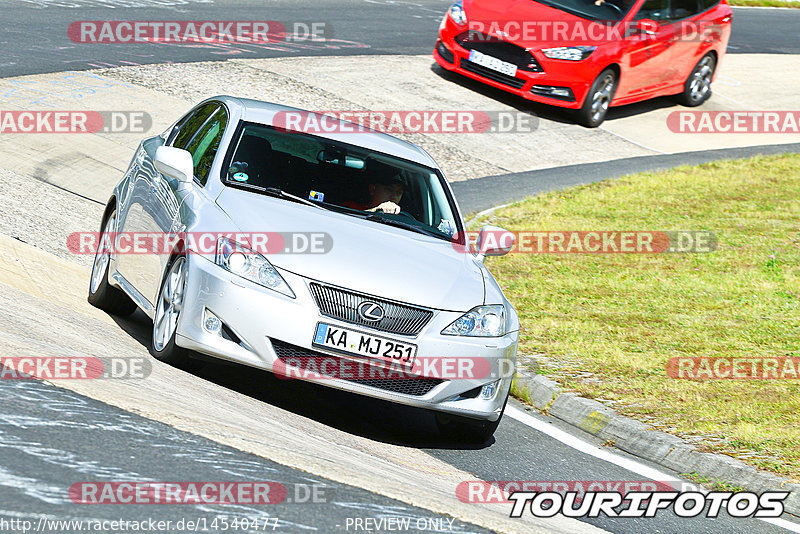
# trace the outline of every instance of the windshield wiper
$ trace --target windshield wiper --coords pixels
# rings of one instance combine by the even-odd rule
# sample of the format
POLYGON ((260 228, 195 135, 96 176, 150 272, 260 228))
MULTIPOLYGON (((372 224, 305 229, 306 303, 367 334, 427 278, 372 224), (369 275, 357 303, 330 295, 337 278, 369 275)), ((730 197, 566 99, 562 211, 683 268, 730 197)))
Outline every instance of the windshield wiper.
POLYGON ((320 204, 288 193, 278 188, 272 187, 263 188, 263 192, 268 195, 289 200, 307 205, 312 206, 316 208, 325 210, 326 208, 320 204))
POLYGON ((444 237, 444 235, 418 226, 397 220, 384 218, 377 214, 372 214, 363 218, 366 220, 414 231, 428 236, 440 238, 444 237))

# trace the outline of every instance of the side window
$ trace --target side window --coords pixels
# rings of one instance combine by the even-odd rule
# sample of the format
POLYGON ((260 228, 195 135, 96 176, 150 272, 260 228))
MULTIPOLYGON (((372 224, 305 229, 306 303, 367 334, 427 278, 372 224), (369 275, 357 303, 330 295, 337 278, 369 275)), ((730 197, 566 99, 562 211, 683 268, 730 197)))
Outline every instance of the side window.
POLYGON ((703 11, 710 9, 713 7, 717 6, 720 2, 720 0, 701 0, 702 8, 703 11))
POLYGON ((179 148, 186 149, 186 148, 199 128, 201 128, 210 115, 218 108, 218 104, 210 103, 200 107, 185 117, 176 127, 177 133, 173 132, 172 136, 172 146, 179 148))
POLYGON ((672 20, 679 20, 696 15, 702 10, 702 0, 671 0, 672 8, 670 18, 672 20))
POLYGON ((660 21, 668 20, 669 16, 669 0, 646 0, 633 20, 650 19, 660 21))
POLYGON ((210 117, 193 138, 186 149, 192 154, 195 176, 203 186, 207 183, 209 172, 219 148, 228 119, 227 113, 224 107, 219 107, 215 113, 210 117))

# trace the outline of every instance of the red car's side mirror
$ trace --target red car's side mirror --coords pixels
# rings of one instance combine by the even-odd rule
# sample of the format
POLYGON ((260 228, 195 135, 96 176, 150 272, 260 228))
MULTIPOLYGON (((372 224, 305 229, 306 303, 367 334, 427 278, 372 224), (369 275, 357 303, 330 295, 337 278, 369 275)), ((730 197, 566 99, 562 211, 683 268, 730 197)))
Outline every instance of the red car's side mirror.
POLYGON ((641 34, 653 36, 659 32, 661 28, 660 24, 656 21, 651 19, 641 19, 636 23, 636 28, 641 34))

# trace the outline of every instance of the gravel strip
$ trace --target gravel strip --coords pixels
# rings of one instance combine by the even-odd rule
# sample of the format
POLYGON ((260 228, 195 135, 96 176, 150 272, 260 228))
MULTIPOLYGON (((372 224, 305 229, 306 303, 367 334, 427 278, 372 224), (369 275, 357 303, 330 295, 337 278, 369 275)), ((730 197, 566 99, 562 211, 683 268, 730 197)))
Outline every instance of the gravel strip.
MULTIPOLYGON (((264 60, 259 60, 259 69, 249 66, 247 60, 232 61, 145 65, 93 70, 94 73, 120 81, 158 91, 186 100, 187 107, 204 99, 221 94, 269 101, 308 110, 368 110, 363 106, 316 87, 311 83, 304 83, 264 69, 264 60)), ((431 136, 419 134, 399 134, 398 137, 416 144, 431 154, 444 171, 450 181, 458 181, 506 173, 508 170, 482 160, 453 147, 440 142, 431 136)), ((273 60, 279 62, 284 58, 273 60)))
POLYGON ((36 179, 27 178, 5 169, 0 169, 0 198, 3 198, 3 208, 0 212, 0 233, 9 236, 63 258, 88 267, 92 264, 93 256, 72 254, 66 247, 67 238, 70 233, 81 231, 98 231, 103 211, 103 206, 36 179))

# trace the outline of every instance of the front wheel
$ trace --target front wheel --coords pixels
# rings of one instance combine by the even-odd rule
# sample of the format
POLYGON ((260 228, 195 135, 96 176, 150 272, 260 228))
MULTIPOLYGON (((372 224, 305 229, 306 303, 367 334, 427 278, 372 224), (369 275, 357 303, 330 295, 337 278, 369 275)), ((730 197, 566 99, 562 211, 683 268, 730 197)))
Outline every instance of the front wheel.
POLYGON ((109 215, 104 224, 93 264, 87 301, 92 305, 116 316, 127 316, 135 311, 136 305, 124 292, 110 285, 108 279, 111 251, 111 233, 115 230, 116 212, 112 211, 109 215))
POLYGON ((577 117, 578 122, 585 127, 592 128, 598 127, 605 120, 608 109, 614 97, 617 84, 617 76, 614 70, 610 68, 603 71, 593 83, 585 99, 583 106, 578 110, 577 117))
POLYGON ((157 299, 151 347, 153 356, 163 362, 178 366, 186 364, 189 360, 190 351, 178 346, 175 341, 178 321, 184 305, 187 270, 186 257, 180 256, 173 259, 168 267, 157 299))
POLYGON ((700 105, 710 98, 712 93, 711 88, 711 84, 716 66, 716 61, 714 55, 709 53, 702 58, 695 67, 684 84, 684 91, 677 97, 680 104, 689 107, 695 107, 700 105))
POLYGON ((480 444, 486 443, 493 436, 501 421, 508 401, 509 395, 507 394, 502 410, 497 420, 493 422, 489 421, 480 421, 464 417, 461 417, 439 412, 436 413, 436 422, 439 434, 449 439, 467 443, 480 444))

